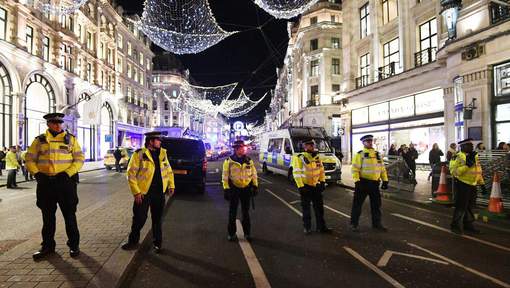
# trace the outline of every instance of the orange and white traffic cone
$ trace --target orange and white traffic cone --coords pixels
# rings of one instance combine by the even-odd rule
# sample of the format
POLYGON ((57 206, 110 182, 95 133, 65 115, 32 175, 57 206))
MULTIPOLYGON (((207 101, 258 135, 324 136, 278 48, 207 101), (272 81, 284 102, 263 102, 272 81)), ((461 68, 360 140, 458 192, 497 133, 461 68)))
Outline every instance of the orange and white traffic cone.
POLYGON ((490 213, 502 215, 504 214, 503 210, 502 191, 501 193, 500 177, 498 172, 495 172, 493 177, 493 181, 491 193, 489 203, 488 210, 490 213))
POLYGON ((435 196, 432 200, 433 202, 441 204, 451 204, 453 203, 451 199, 451 191, 449 191, 449 187, 447 183, 447 169, 445 165, 443 165, 441 169, 440 179, 439 181, 439 185, 436 192, 434 192, 434 196, 435 196))

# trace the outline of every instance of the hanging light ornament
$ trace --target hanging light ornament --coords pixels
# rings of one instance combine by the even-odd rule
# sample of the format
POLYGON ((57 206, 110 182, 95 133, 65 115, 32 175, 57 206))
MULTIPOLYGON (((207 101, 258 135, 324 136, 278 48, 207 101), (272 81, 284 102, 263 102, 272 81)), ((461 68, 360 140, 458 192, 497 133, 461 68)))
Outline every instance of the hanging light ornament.
POLYGON ((238 101, 235 104, 225 103, 222 102, 223 106, 220 104, 221 109, 220 113, 229 118, 236 118, 244 115, 248 113, 254 109, 260 102, 264 100, 268 93, 267 93, 262 97, 256 101, 252 101, 242 90, 240 96, 235 100, 225 100, 228 101, 238 101))
POLYGON ((218 24, 210 8, 207 0, 146 0, 141 20, 137 24, 144 34, 150 38, 154 43, 162 48, 175 54, 195 54, 201 52, 218 43, 227 37, 238 32, 228 32, 222 29, 218 24))
POLYGON ((306 11, 312 6, 318 2, 318 0, 254 0, 254 2, 268 13, 276 18, 281 19, 283 18, 287 19, 295 17, 301 14, 306 11))
POLYGON ((72 14, 79 10, 88 0, 61 0, 59 3, 52 0, 34 0, 34 7, 44 13, 49 13, 55 15, 67 15, 72 14))

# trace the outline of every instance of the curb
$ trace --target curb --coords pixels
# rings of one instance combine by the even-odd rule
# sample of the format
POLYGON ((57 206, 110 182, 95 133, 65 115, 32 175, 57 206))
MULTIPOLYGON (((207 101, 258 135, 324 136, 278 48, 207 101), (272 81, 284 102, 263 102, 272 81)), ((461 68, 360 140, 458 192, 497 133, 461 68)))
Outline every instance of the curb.
MULTIPOLYGON (((105 169, 104 167, 100 168, 96 168, 88 170, 81 171, 78 173, 84 173, 96 171, 102 170, 106 170, 105 169)), ((21 180, 23 181, 16 181, 16 183, 20 183, 35 182, 35 179, 31 181, 21 180)), ((4 187, 8 184, 0 184, 0 188, 4 187)))
MULTIPOLYGON (((144 250, 149 246, 151 238, 150 233, 152 230, 150 224, 145 224, 141 231, 141 242, 137 250, 127 251, 122 250, 120 246, 114 251, 112 255, 90 281, 86 287, 89 288, 118 288, 123 287, 122 284, 127 280, 129 273, 134 267, 144 250)), ((165 199, 165 209, 163 216, 167 213, 169 207, 173 201, 173 197, 165 199)), ((124 241, 127 241, 127 236, 124 241)))

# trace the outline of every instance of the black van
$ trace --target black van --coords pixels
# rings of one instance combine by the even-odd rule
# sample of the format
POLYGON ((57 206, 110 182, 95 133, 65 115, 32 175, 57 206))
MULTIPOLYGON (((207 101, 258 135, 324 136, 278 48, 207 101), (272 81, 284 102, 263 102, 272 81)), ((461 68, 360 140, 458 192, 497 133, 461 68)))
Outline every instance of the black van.
POLYGON ((199 140, 182 138, 175 138, 163 137, 161 146, 167 150, 167 154, 174 174, 175 183, 177 188, 194 186, 200 194, 205 192, 205 188, 207 169, 207 161, 205 149, 203 141, 199 140))

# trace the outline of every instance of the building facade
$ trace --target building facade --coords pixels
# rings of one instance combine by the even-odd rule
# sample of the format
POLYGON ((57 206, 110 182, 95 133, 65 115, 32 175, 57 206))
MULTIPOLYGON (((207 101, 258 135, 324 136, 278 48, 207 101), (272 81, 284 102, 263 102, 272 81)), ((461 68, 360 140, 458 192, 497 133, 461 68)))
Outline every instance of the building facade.
POLYGON ((67 16, 44 13, 21 1, 5 0, 0 5, 0 145, 5 146, 18 144, 25 146, 30 145, 34 138, 47 128, 42 116, 49 112, 62 112, 66 114, 67 129, 76 135, 83 147, 87 160, 97 160, 102 158, 108 149, 118 145, 139 147, 141 141, 128 137, 126 132, 135 131, 141 135, 150 125, 151 112, 148 105, 151 94, 149 88, 153 56, 148 39, 134 28, 128 16, 124 15, 121 7, 113 7, 111 2, 106 0, 88 1, 79 11, 67 16))

